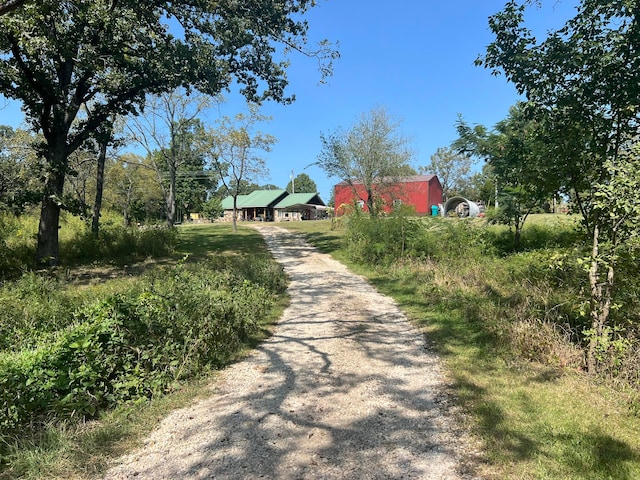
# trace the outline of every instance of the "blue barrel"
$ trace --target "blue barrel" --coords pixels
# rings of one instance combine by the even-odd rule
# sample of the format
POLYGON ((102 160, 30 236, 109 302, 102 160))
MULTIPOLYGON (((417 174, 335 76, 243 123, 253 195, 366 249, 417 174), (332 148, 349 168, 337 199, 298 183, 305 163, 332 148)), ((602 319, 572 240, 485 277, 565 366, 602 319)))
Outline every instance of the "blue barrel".
POLYGON ((431 208, 431 215, 435 217, 438 216, 439 212, 439 207, 436 205, 432 205, 431 208))

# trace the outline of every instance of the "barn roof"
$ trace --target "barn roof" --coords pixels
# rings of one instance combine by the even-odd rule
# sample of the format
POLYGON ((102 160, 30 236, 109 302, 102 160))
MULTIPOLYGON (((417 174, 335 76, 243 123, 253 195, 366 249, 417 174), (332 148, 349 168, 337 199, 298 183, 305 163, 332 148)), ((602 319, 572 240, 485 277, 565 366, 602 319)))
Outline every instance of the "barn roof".
MULTIPOLYGON (((419 175, 396 177, 388 177, 384 178, 382 183, 401 183, 424 182, 430 182, 434 177, 437 178, 433 173, 428 175, 419 175)), ((336 185, 349 185, 349 182, 345 180, 336 185)), ((356 185, 363 183, 361 182, 350 182, 356 185)), ((378 181, 373 183, 379 183, 378 181)))

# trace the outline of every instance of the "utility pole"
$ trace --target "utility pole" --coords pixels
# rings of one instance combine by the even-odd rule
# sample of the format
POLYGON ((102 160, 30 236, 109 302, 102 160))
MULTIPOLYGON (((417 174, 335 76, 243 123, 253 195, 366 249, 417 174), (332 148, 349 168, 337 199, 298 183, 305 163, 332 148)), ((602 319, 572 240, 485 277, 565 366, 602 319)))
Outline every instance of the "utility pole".
POLYGON ((290 193, 295 194, 295 182, 294 175, 294 171, 292 168, 291 172, 291 176, 292 192, 290 193))

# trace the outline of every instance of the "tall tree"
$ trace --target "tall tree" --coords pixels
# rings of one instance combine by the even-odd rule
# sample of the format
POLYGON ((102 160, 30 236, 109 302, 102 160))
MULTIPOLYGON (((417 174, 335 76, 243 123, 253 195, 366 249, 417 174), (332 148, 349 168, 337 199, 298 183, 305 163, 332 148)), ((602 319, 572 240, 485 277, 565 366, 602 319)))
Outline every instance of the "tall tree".
POLYGON ((211 131, 211 141, 209 148, 211 167, 217 173, 225 190, 233 199, 233 211, 232 215, 233 231, 237 232, 237 196, 243 193, 242 187, 252 182, 256 182, 268 174, 268 169, 264 160, 260 155, 260 151, 270 151, 271 147, 276 141, 275 137, 256 130, 256 125, 271 119, 259 113, 258 105, 250 104, 248 114, 240 113, 233 118, 224 117, 218 123, 216 129, 211 131))
POLYGON ((419 167, 419 171, 423 174, 435 174, 438 178, 441 184, 443 191, 443 195, 446 199, 454 195, 460 194, 465 184, 468 180, 472 164, 471 156, 460 153, 451 147, 440 147, 430 158, 430 162, 428 165, 419 167))
POLYGON ((286 187, 287 192, 292 193, 317 193, 317 184, 313 181, 309 175, 303 172, 299 174, 288 183, 286 187))
POLYGON ((196 145, 202 144, 202 140, 198 141, 194 136, 205 134, 203 127, 197 119, 212 104, 210 97, 203 95, 187 95, 186 92, 175 91, 156 96, 151 96, 147 99, 144 115, 132 118, 129 126, 133 139, 145 148, 164 194, 166 219, 168 226, 173 226, 176 221, 178 178, 194 171, 203 175, 203 153, 197 151, 196 145))
POLYGON ((560 188, 559 179, 549 175, 549 171, 543 167, 547 161, 547 145, 541 140, 539 123, 528 117, 524 103, 520 102, 511 108, 507 118, 497 123, 491 132, 482 126, 471 127, 461 118, 457 125, 459 137, 453 144, 458 150, 487 160, 498 186, 497 197, 500 205, 496 218, 513 229, 515 246, 519 246, 523 227, 530 213, 548 201, 560 188))
POLYGON ((7 0, 0 3, 0 15, 3 15, 8 13, 16 9, 28 0, 7 0))
POLYGON ((123 138, 116 138, 116 130, 122 130, 122 121, 117 123, 118 118, 113 118, 95 131, 93 135, 97 148, 96 165, 95 194, 92 211, 92 222, 91 227, 92 235, 97 238, 99 234, 101 212, 102 208, 104 189, 106 161, 108 152, 110 147, 115 147, 123 143, 123 138), (120 126, 116 128, 116 123, 120 126))
POLYGON ((359 121, 348 130, 340 129, 328 134, 321 135, 322 149, 316 164, 325 170, 330 177, 336 177, 348 183, 354 191, 354 195, 359 196, 357 185, 363 185, 366 198, 361 198, 366 204, 371 216, 377 216, 377 205, 380 193, 387 187, 392 184, 409 169, 413 153, 408 140, 401 130, 401 122, 389 114, 385 108, 377 107, 360 117, 359 121))
POLYGON ((629 168, 631 157, 626 154, 640 133, 640 22, 636 2, 623 2, 615 0, 582 0, 575 16, 560 29, 552 32, 540 43, 523 23, 527 4, 509 1, 504 10, 490 18, 490 26, 496 37, 478 63, 506 76, 526 98, 548 133, 547 143, 558 156, 555 165, 545 164, 552 167, 552 176, 566 179, 566 185, 580 201, 586 227, 592 237, 589 275, 591 302, 588 359, 588 370, 593 373, 598 367, 596 352, 600 343, 607 340, 611 331, 608 327, 616 268, 622 252, 640 235, 640 222, 629 206, 636 201, 638 179, 634 168, 629 168), (602 200, 612 185, 619 185, 621 193, 608 196, 606 208, 602 200))
POLYGON ((133 154, 125 154, 107 161, 105 171, 106 182, 105 197, 105 207, 120 212, 123 216, 124 225, 128 226, 132 220, 141 222, 159 218, 164 211, 163 205, 164 201, 163 195, 152 170, 147 163, 149 159, 133 154))
POLYGON ((469 199, 474 199, 474 201, 480 201, 487 206, 495 204, 495 177, 491 165, 486 162, 482 167, 481 171, 473 173, 464 183, 461 188, 460 195, 469 199))
POLYGON ((28 121, 34 130, 42 133, 44 140, 39 150, 47 165, 38 234, 38 261, 55 266, 59 261, 58 230, 62 196, 69 156, 114 115, 136 113, 146 95, 172 91, 179 86, 189 87, 214 95, 236 83, 247 98, 256 101, 271 99, 283 102, 292 101, 285 95, 287 58, 278 59, 278 45, 322 58, 322 75, 329 73, 331 61, 338 55, 324 42, 316 52, 305 51, 308 26, 301 16, 315 4, 315 0, 260 0, 208 2, 201 1, 101 0, 41 0, 28 2, 0 18, 0 94, 21 102, 28 121), (92 101, 91 113, 82 119, 77 118, 80 107, 92 101))

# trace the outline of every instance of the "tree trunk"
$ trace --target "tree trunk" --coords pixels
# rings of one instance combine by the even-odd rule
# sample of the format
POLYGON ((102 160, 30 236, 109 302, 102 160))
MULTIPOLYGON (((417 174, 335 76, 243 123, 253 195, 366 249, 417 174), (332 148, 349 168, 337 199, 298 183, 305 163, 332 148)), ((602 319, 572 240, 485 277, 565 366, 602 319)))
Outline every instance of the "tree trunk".
POLYGON ((591 297, 590 302, 591 307, 590 310, 592 335, 589 340, 589 345, 587 357, 587 369, 589 374, 595 374, 597 370, 597 364, 596 353, 598 342, 598 334, 602 327, 601 320, 598 307, 601 300, 602 287, 599 283, 599 268, 597 260, 599 249, 599 229, 597 225, 594 227, 592 243, 591 266, 589 272, 589 277, 591 297))
POLYGON ((57 266, 59 262, 59 238, 58 234, 61 209, 61 203, 68 160, 64 146, 63 140, 58 148, 50 146, 48 154, 49 170, 45 183, 38 232, 36 261, 39 266, 57 266))
POLYGON ((233 207, 232 220, 233 232, 237 232, 237 197, 235 194, 233 197, 233 207))
POLYGON ((104 173, 106 157, 107 147, 110 140, 110 135, 100 141, 100 149, 97 161, 96 192, 93 210, 92 223, 92 235, 97 239, 99 232, 99 222, 102 202, 104 182, 104 173))
POLYGON ((614 282, 614 266, 611 262, 607 268, 607 277, 605 282, 600 281, 601 274, 599 260, 599 228, 596 221, 594 222, 592 254, 591 257, 591 267, 589 272, 589 276, 591 296, 591 309, 590 313, 591 321, 591 335, 589 339, 589 343, 587 357, 587 369, 589 374, 593 374, 597 373, 597 348, 604 332, 604 328, 607 323, 611 307, 613 280, 614 282))
POLYGON ((131 201, 133 190, 133 185, 131 179, 129 179, 129 184, 127 189, 126 196, 125 205, 123 209, 123 223, 124 227, 130 227, 130 222, 129 213, 131 206, 131 201))
POLYGON ((516 224, 514 238, 514 249, 519 250, 521 242, 522 230, 521 224, 520 224, 519 220, 516 220, 516 224))
POLYGON ((368 195, 367 200, 367 206, 369 210, 369 213, 371 217, 375 217, 377 216, 377 212, 375 210, 374 197, 373 193, 373 189, 366 190, 368 195))
POLYGON ((172 228, 175 224, 176 218, 176 169, 174 165, 169 165, 169 189, 168 194, 166 200, 166 205, 167 225, 172 228))

